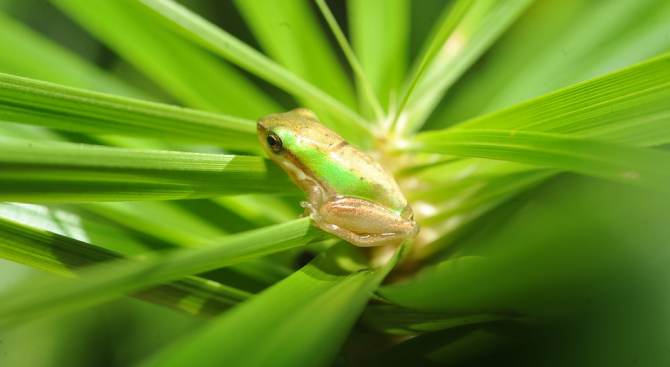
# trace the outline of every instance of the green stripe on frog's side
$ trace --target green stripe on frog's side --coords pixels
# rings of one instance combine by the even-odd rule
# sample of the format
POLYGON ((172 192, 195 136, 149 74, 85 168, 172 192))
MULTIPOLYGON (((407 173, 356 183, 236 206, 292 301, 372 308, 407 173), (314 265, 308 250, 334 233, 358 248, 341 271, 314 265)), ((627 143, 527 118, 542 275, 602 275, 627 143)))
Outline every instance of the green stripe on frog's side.
POLYGON ((378 163, 354 147, 343 141, 333 146, 314 144, 314 141, 298 138, 289 134, 278 134, 285 142, 289 142, 294 147, 292 153, 299 161, 301 166, 308 171, 307 175, 311 176, 319 182, 327 182, 329 188, 340 196, 357 197, 381 204, 394 213, 400 214, 408 203, 403 197, 393 196, 388 193, 400 192, 395 183, 390 188, 377 180, 388 174, 378 163))

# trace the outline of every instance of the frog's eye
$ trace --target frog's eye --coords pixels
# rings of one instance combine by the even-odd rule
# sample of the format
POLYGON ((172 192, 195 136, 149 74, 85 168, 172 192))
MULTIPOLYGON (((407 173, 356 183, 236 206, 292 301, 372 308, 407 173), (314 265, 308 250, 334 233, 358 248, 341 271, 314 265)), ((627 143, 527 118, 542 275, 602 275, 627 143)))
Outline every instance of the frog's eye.
POLYGON ((281 139, 277 135, 273 133, 269 133, 266 138, 268 145, 272 151, 276 153, 280 153, 283 149, 283 143, 281 139))

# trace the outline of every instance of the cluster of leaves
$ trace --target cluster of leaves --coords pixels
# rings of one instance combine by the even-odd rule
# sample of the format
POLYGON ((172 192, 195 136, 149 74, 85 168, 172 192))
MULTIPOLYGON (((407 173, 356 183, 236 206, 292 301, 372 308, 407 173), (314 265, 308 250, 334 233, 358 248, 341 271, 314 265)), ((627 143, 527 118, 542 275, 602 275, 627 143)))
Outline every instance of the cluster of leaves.
POLYGON ((205 365, 268 366, 483 364, 498 361, 544 365, 668 364, 669 298, 663 286, 670 257, 670 152, 670 6, 663 0, 593 2, 546 0, 460 0, 456 1, 352 0, 344 4, 295 0, 237 0, 229 4, 200 0, 98 0, 4 1, 0 2, 0 199, 0 256, 5 284, 0 284, 0 363, 10 365, 46 365, 66 357, 70 365, 97 365, 114 351, 114 365, 162 366, 205 365), (298 219, 300 194, 283 171, 264 157, 255 135, 255 118, 301 106, 314 110, 325 124, 393 169, 423 229, 414 241, 391 251, 358 249, 311 226, 308 218, 298 219), (107 54, 104 67, 68 50, 63 44, 107 54), (12 262, 57 274, 18 282, 25 270, 12 262), (116 332, 93 332, 102 323, 96 313, 114 299, 110 320, 102 325, 116 332), (147 335, 169 334, 170 343, 145 341, 147 335), (98 343, 76 346, 82 334, 91 334, 98 343), (167 312, 149 304, 157 304, 182 313, 167 312), (54 40, 25 25, 32 23, 54 40), (127 294, 146 303, 123 300, 127 294), (32 353, 47 341, 49 349, 32 353))

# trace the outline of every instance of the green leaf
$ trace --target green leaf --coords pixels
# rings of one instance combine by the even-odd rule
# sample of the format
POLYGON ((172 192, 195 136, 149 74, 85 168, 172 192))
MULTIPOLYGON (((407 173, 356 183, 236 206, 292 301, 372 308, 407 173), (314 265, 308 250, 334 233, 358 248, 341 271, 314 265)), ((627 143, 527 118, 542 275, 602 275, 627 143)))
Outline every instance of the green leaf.
POLYGON ((433 207, 432 215, 422 216, 421 224, 436 226, 432 229, 437 229, 451 218, 459 217, 485 206, 505 200, 538 184, 556 174, 555 170, 536 169, 494 178, 488 181, 475 183, 464 182, 456 184, 439 186, 421 193, 412 198, 419 201, 424 205, 429 202, 433 207), (459 205, 452 204, 455 199, 459 205))
POLYGON ((254 122, 247 120, 189 109, 92 92, 54 84, 22 78, 0 73, 0 118, 4 120, 71 131, 100 134, 115 134, 176 140, 181 141, 215 143, 228 148, 254 152, 259 151, 254 122))
POLYGON ((450 8, 445 8, 443 19, 437 31, 430 41, 430 43, 421 56, 416 72, 410 74, 411 80, 403 96, 390 127, 396 131, 405 131, 404 121, 400 122, 411 97, 419 83, 423 78, 425 73, 445 44, 446 41, 456 28, 461 21, 467 14, 471 6, 475 2, 472 0, 458 0, 454 6, 450 8))
POLYGON ((334 97, 349 107, 355 106, 354 92, 347 74, 339 62, 338 56, 333 50, 314 12, 308 2, 288 0, 281 1, 273 0, 258 0, 252 1, 236 0, 234 2, 266 53, 279 63, 316 87, 322 90, 326 90, 334 97))
POLYGON ((449 248, 458 240, 475 234, 487 225, 495 220, 498 215, 505 216, 507 211, 499 209, 508 204, 510 200, 517 201, 520 194, 526 192, 552 177, 556 175, 556 171, 544 169, 530 169, 515 173, 477 182, 465 179, 462 186, 458 183, 440 186, 421 194, 419 199, 413 202, 413 208, 423 228, 419 235, 423 245, 414 248, 414 256, 418 259, 430 259, 434 262, 436 253, 449 248))
POLYGON ((641 146, 652 146, 670 143, 670 68, 670 53, 640 64, 554 92, 500 111, 467 121, 455 126, 460 129, 502 129, 559 133, 624 143, 641 146))
MULTIPOLYGON (((324 366, 329 365, 374 290, 397 261, 397 257, 382 269, 374 270, 367 268, 360 257, 351 258, 352 254, 336 254, 337 248, 320 255, 301 270, 211 323, 199 331, 180 341, 142 366, 180 366, 197 361, 199 366, 219 366, 224 365, 247 366, 324 366), (263 348, 258 348, 258 340, 263 340, 263 348)), ((347 250, 352 250, 346 243, 347 250)))
MULTIPOLYGON (((584 358, 611 366, 623 356, 643 356, 653 365, 664 364, 668 357, 655 352, 663 345, 661 339, 633 338, 629 336, 665 331, 666 327, 667 294, 665 290, 670 249, 667 245, 670 234, 666 219, 669 215, 670 202, 668 198, 632 187, 565 175, 559 180, 554 180, 523 200, 521 208, 493 226, 480 228, 476 234, 449 249, 449 260, 438 265, 424 268, 424 272, 411 281, 382 288, 379 293, 387 299, 418 311, 479 314, 500 312, 524 315, 538 326, 534 331, 516 323, 505 323, 509 327, 521 328, 514 338, 519 344, 523 364, 542 365, 547 361, 546 350, 554 352, 561 362, 556 365, 580 365, 584 358), (617 355, 592 350, 594 337, 602 345, 617 349, 617 355), (567 355, 553 349, 557 342, 566 342, 567 355), (529 356, 526 352, 538 348, 540 352, 529 356)), ((417 358, 421 355, 447 358, 458 354, 452 349, 475 330, 485 330, 494 325, 478 324, 472 327, 456 328, 444 334, 429 334, 415 343, 415 349, 425 345, 424 352, 417 355, 407 349, 403 351, 417 358)), ((471 353, 488 350, 475 345, 471 353)), ((517 352, 513 357, 503 357, 503 361, 516 361, 517 352)), ((507 347, 502 347, 501 354, 514 352, 507 347)))
POLYGON ((189 43, 165 29, 150 16, 124 1, 112 0, 97 0, 93 2, 73 0, 50 0, 56 5, 72 17, 170 93, 181 101, 189 106, 209 111, 219 112, 247 118, 256 119, 263 115, 283 110, 280 106, 234 68, 226 64, 207 52, 189 43))
POLYGON ((621 69, 667 52, 670 46, 670 40, 667 36, 670 26, 665 20, 670 16, 670 5, 666 0, 614 1, 596 3, 573 0, 557 2, 542 0, 535 3, 496 44, 495 48, 486 55, 486 62, 481 63, 467 75, 467 80, 459 85, 442 105, 431 120, 431 128, 439 128, 514 105, 561 88, 621 69))
POLYGON ((440 52, 436 54, 431 64, 427 66, 424 77, 418 82, 407 107, 407 125, 404 130, 408 133, 414 133, 420 129, 428 117, 442 100, 446 92, 491 46, 535 0, 482 0, 474 3, 448 38, 443 41, 440 52))
POLYGON ((0 43, 3 51, 0 55, 0 68, 2 72, 65 85, 129 97, 147 99, 147 96, 120 81, 113 76, 99 69, 92 64, 13 19, 5 14, 0 13, 0 43))
POLYGON ((51 206, 17 203, 1 203, 0 208, 0 217, 32 227, 62 235, 81 242, 94 243, 99 247, 117 253, 128 256, 144 253, 152 249, 159 248, 164 244, 151 241, 146 238, 137 238, 136 233, 112 224, 106 220, 81 213, 74 208, 65 205, 51 206))
POLYGON ((164 21, 166 26, 194 42, 217 54, 301 99, 311 101, 309 105, 321 107, 316 112, 322 111, 336 118, 332 120, 325 120, 324 123, 334 128, 348 140, 358 143, 363 141, 362 137, 370 137, 371 133, 366 120, 336 99, 279 65, 244 43, 173 1, 165 0, 138 0, 154 17, 164 21))
POLYGON ((22 202, 75 202, 98 201, 160 200, 212 197, 223 195, 258 192, 275 192, 296 189, 285 174, 275 163, 256 157, 141 150, 67 144, 39 145, 6 142, 0 145, 0 168, 2 175, 0 182, 0 200, 22 202))
POLYGON ((667 169, 670 159, 669 153, 592 140, 570 137, 565 135, 509 130, 488 130, 464 129, 420 133, 416 138, 414 144, 410 149, 415 150, 502 160, 524 163, 545 167, 555 168, 601 178, 650 188, 661 191, 669 189, 667 183, 670 178, 670 173, 667 169))
MULTIPOLYGON (((41 278, 0 294, 0 298, 4 300, 0 305, 0 324, 13 323, 27 320, 47 311, 51 314, 79 309, 119 297, 121 293, 135 292, 157 284, 173 281, 191 275, 201 273, 270 254, 301 246, 310 240, 325 233, 312 226, 308 217, 287 223, 211 240, 207 247, 175 250, 161 255, 155 254, 146 255, 139 261, 117 260, 83 270, 77 275, 85 282, 64 278, 41 278)), ((26 239, 25 229, 15 224, 10 226, 6 235, 1 236, 10 250, 20 245, 23 250, 31 251, 26 239), (17 228, 23 232, 11 233, 17 228)), ((71 246, 73 240, 44 231, 29 229, 48 244, 62 245, 65 241, 71 246)), ((201 306, 207 300, 197 296, 201 306)), ((65 251, 68 255, 74 251, 65 251)))
POLYGON ((524 315, 563 315, 569 319, 574 316, 574 311, 595 312, 613 309, 613 303, 622 302, 620 287, 625 287, 632 303, 646 302, 665 296, 656 285, 659 276, 667 274, 666 261, 670 248, 666 246, 669 231, 665 221, 668 215, 670 197, 633 187, 572 176, 552 181, 535 194, 525 198, 520 209, 507 215, 505 219, 485 228, 450 250, 450 255, 446 261, 425 268, 422 274, 407 282, 382 288, 379 293, 388 300, 418 311, 477 314, 484 313, 510 313, 524 315), (598 300, 590 306, 588 299, 598 300), (605 286, 617 284, 615 288, 605 286))
POLYGON ((384 118, 384 114, 380 105, 355 54, 338 23, 334 16, 326 4, 324 0, 317 0, 316 2, 339 44, 349 63, 355 75, 362 97, 359 101, 364 105, 363 109, 373 110, 375 119, 380 123, 384 118))
MULTIPOLYGON (((75 277, 87 267, 124 259, 123 255, 68 237, 0 218, 0 257, 15 262, 62 276, 75 277)), ((189 277, 174 282, 147 289, 132 295, 133 297, 203 317, 211 317, 249 297, 247 293, 204 278, 189 277)), ((82 232, 81 228, 71 225, 63 228, 62 213, 50 212, 59 217, 61 229, 82 232)), ((19 210, 23 220, 43 220, 25 210, 19 210)), ((2 217, 9 215, 13 208, 2 207, 2 217)), ((19 286, 16 290, 21 291, 23 286, 19 286)), ((11 313, 19 310, 6 310, 11 313)))
MULTIPOLYGON (((418 336, 402 342, 367 361, 366 365, 373 367, 402 367, 410 365, 427 366, 493 366, 513 360, 513 365, 528 365, 529 356, 536 356, 545 350, 536 351, 532 340, 527 339, 535 331, 531 326, 519 324, 507 321, 492 321, 472 324, 418 336)), ((537 359, 542 363, 548 361, 545 354, 542 359, 537 359)))
POLYGON ((102 203, 93 203, 80 205, 85 209, 130 228, 156 237, 175 246, 198 246, 207 239, 219 237, 227 234, 225 230, 186 210, 178 205, 178 201, 136 201, 138 202, 102 203))
POLYGON ((515 315, 491 314, 468 315, 460 314, 454 314, 434 312, 421 312, 398 306, 371 306, 366 308, 363 319, 367 325, 386 333, 405 335, 415 335, 467 325, 503 320, 513 318, 515 315))
MULTIPOLYGON (((347 5, 349 17, 349 30, 354 53, 360 63, 366 79, 370 84, 377 98, 386 109, 390 108, 391 103, 397 102, 401 82, 407 67, 410 29, 410 2, 406 0, 370 0, 364 1, 348 0, 347 5)), ((363 83, 358 77, 359 90, 363 90, 363 83)))
POLYGON ((302 208, 297 204, 301 199, 295 200, 293 205, 289 205, 289 203, 281 198, 270 196, 253 195, 253 197, 249 196, 232 196, 220 197, 213 200, 217 203, 224 206, 229 210, 235 213, 236 215, 260 226, 264 226, 281 223, 298 217, 301 213, 302 208))

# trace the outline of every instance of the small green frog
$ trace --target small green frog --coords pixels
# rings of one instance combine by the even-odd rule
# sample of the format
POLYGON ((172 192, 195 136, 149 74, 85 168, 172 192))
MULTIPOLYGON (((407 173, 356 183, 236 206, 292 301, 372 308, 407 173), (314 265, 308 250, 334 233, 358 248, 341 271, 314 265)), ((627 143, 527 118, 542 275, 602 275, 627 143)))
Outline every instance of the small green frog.
POLYGON ((307 200, 300 203, 305 209, 303 216, 311 216, 314 225, 357 246, 367 247, 397 244, 416 235, 420 227, 413 219, 413 212, 390 172, 369 156, 345 141, 337 134, 320 123, 316 115, 308 109, 300 108, 289 112, 269 115, 260 119, 257 124, 258 138, 269 157, 282 167, 290 177, 307 195, 307 200))

